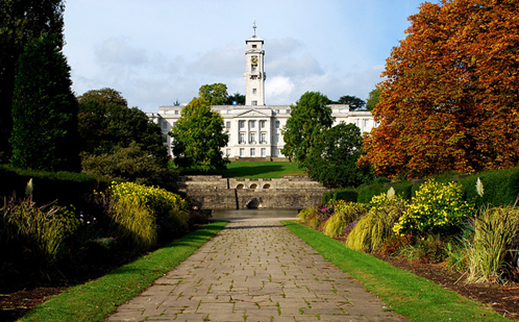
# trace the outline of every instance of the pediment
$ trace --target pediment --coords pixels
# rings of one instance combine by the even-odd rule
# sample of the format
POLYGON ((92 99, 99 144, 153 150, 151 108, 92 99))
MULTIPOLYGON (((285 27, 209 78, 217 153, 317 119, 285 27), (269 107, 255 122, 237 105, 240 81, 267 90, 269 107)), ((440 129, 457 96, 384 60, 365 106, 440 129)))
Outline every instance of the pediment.
POLYGON ((235 118, 239 117, 240 118, 249 118, 247 117, 254 118, 266 118, 271 117, 271 113, 267 113, 263 111, 261 111, 254 109, 250 109, 252 110, 249 110, 240 114, 236 115, 235 118))

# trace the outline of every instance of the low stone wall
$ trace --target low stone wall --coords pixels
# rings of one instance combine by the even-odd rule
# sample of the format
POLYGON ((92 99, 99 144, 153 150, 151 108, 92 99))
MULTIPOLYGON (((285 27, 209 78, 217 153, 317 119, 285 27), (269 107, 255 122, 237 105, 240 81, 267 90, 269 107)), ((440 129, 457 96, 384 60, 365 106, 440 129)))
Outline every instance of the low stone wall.
POLYGON ((311 180, 307 177, 302 176, 292 177, 288 176, 284 178, 267 180, 233 179, 227 179, 220 176, 186 176, 180 178, 179 186, 181 191, 185 192, 190 198, 194 200, 198 207, 202 209, 216 209, 220 210, 231 209, 301 209, 305 207, 320 204, 324 193, 330 191, 317 182, 311 180))

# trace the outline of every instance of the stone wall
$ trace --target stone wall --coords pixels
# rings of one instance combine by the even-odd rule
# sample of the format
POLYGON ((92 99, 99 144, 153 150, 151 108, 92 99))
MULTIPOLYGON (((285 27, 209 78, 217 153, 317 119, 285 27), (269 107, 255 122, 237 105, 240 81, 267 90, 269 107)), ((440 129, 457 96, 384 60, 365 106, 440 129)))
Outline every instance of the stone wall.
POLYGON ((186 193, 190 198, 194 200, 198 207, 202 209, 268 209, 301 209, 305 207, 320 204, 323 194, 329 190, 325 188, 317 182, 311 180, 305 176, 288 176, 278 179, 260 179, 256 180, 246 179, 229 179, 218 176, 185 176, 180 178, 179 186, 180 190, 186 193))

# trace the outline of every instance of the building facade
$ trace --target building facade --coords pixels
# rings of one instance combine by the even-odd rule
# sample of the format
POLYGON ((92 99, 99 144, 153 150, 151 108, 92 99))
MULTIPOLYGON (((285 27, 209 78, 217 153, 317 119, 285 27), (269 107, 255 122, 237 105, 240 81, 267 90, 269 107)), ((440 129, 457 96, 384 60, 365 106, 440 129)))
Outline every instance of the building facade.
MULTIPOLYGON (((265 83, 266 79, 264 59, 265 53, 263 47, 265 41, 256 35, 256 26, 254 26, 254 35, 246 41, 246 67, 244 75, 246 88, 246 105, 232 105, 212 106, 211 108, 219 113, 223 117, 226 130, 229 134, 229 144, 222 149, 223 154, 231 159, 249 158, 270 159, 284 158, 280 151, 284 145, 283 137, 281 131, 290 117, 291 105, 265 105, 265 83)), ((349 105, 335 104, 330 106, 336 124, 343 122, 356 124, 362 132, 370 132, 376 125, 370 111, 350 111, 349 105)), ((182 106, 160 106, 157 113, 148 113, 149 118, 161 127, 163 133, 167 140, 168 151, 171 156, 171 137, 167 134, 176 123, 181 114, 182 106)))

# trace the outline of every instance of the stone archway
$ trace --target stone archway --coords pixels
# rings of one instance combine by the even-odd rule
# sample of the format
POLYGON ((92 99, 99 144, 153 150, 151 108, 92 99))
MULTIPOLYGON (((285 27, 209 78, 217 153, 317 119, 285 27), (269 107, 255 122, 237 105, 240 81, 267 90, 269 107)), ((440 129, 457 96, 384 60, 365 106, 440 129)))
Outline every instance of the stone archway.
POLYGON ((236 189, 240 190, 244 189, 244 184, 238 184, 236 188, 236 189))
POLYGON ((254 198, 248 202, 246 206, 248 210, 249 209, 257 209, 261 207, 261 201, 256 198, 254 198))
POLYGON ((263 189, 270 189, 271 187, 271 185, 269 184, 265 184, 263 187, 263 189))
POLYGON ((257 184, 251 184, 250 187, 251 190, 253 190, 257 189, 258 185, 257 187, 257 184))

